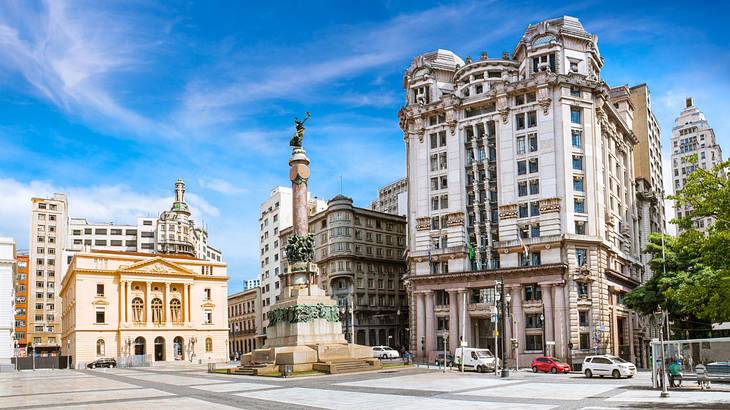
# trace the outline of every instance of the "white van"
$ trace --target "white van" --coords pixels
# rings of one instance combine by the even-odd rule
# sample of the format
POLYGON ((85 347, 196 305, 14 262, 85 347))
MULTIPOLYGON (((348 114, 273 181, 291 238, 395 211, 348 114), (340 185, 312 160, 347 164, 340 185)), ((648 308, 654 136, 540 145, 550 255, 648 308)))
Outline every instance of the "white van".
POLYGON ((456 349, 454 361, 457 365, 463 364, 465 370, 469 369, 484 373, 485 372, 494 371, 496 360, 494 356, 488 349, 468 348, 459 348, 456 349), (462 353, 465 358, 462 362, 462 353))

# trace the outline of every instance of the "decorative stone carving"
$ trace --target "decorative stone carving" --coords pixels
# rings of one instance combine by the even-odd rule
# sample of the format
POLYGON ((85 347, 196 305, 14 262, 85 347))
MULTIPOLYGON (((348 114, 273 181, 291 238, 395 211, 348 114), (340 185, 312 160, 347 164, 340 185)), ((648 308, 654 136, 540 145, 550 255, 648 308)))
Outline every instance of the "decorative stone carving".
POLYGON ((456 212, 448 214, 448 220, 447 225, 450 227, 458 226, 462 226, 464 223, 464 213, 462 212, 456 212))
POLYGON ((324 319, 325 321, 334 323, 339 322, 339 307, 336 305, 326 305, 319 303, 315 305, 309 305, 303 304, 295 305, 284 308, 277 308, 271 309, 269 316, 269 327, 274 326, 279 322, 298 323, 307 323, 319 319, 324 319))
POLYGON ((430 219, 427 217, 420 217, 422 218, 417 218, 416 229, 418 231, 430 230, 430 219))
POLYGON ((540 106, 543 110, 544 115, 548 115, 548 114, 552 99, 549 95, 549 91, 547 87, 543 87, 538 90, 537 101, 540 106))
POLYGON ((507 100, 507 95, 502 95, 497 98, 496 109, 499 114, 500 114, 503 124, 507 124, 509 119, 509 115, 510 109, 509 104, 507 100))
POLYGON ((314 237, 312 234, 300 235, 294 234, 288 239, 288 243, 286 247, 286 252, 288 263, 293 264, 299 262, 310 262, 314 260, 314 237))
POLYGON ((510 219, 517 218, 518 214, 518 208, 516 204, 512 204, 508 205, 504 205, 499 207, 499 216, 500 220, 510 219))
POLYGON ((560 198, 547 198, 549 199, 544 199, 540 201, 540 213, 543 214, 552 213, 556 213, 560 211, 560 198))

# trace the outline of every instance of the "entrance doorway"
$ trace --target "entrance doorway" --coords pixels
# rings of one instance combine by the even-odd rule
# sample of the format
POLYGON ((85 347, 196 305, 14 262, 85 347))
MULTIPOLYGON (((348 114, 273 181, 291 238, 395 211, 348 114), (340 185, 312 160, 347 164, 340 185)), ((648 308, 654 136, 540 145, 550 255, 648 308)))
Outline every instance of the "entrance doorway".
POLYGON ((134 354, 138 356, 142 356, 145 355, 145 340, 144 338, 140 336, 135 339, 134 344, 134 354))
POLYGON ((174 338, 173 343, 173 350, 174 360, 184 360, 184 341, 182 337, 179 336, 174 338))
POLYGON ((154 360, 157 361, 164 361, 165 359, 165 342, 164 338, 160 337, 156 337, 154 341, 154 360))

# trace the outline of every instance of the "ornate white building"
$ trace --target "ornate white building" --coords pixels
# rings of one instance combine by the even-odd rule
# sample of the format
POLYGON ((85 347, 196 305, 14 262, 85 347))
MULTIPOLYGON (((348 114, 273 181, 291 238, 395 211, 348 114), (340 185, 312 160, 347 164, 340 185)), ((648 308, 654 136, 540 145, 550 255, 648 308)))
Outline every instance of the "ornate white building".
POLYGON ((470 346, 494 348, 494 328, 489 312, 495 301, 495 283, 501 279, 510 298, 509 319, 503 337, 516 340, 518 347, 507 355, 512 361, 518 353, 521 364, 545 352, 578 363, 590 352, 609 351, 632 360, 646 356, 634 339, 635 315, 622 305, 623 295, 641 282, 633 150, 636 143, 630 112, 610 104, 609 88, 599 76, 604 62, 599 52, 596 36, 585 31, 578 18, 562 17, 530 25, 512 52, 493 59, 484 52, 478 59, 465 61, 446 49, 417 56, 405 74, 406 104, 398 114, 406 146, 408 187, 408 281, 411 298, 411 346, 418 354, 433 357, 448 333, 452 352, 461 336, 470 346))
MULTIPOLYGON (((687 98, 684 109, 676 119, 672 133, 671 143, 672 155, 672 181, 675 194, 684 187, 688 175, 700 168, 708 170, 722 161, 722 154, 721 147, 717 143, 714 131, 710 126, 703 113, 693 103, 693 98, 687 98), (691 163, 689 158, 697 157, 696 163, 691 163)), ((704 232, 713 222, 713 218, 700 218, 693 221, 695 228, 704 232)), ((682 217, 687 215, 691 208, 686 205, 675 209, 677 217, 682 217)))

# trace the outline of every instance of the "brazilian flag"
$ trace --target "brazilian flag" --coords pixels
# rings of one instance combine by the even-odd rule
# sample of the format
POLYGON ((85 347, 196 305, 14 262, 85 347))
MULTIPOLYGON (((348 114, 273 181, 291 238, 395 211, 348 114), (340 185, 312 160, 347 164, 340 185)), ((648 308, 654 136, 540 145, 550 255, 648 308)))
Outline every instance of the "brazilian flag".
POLYGON ((468 255, 470 260, 474 260, 475 254, 475 252, 473 244, 470 241, 469 246, 469 255, 468 255))

